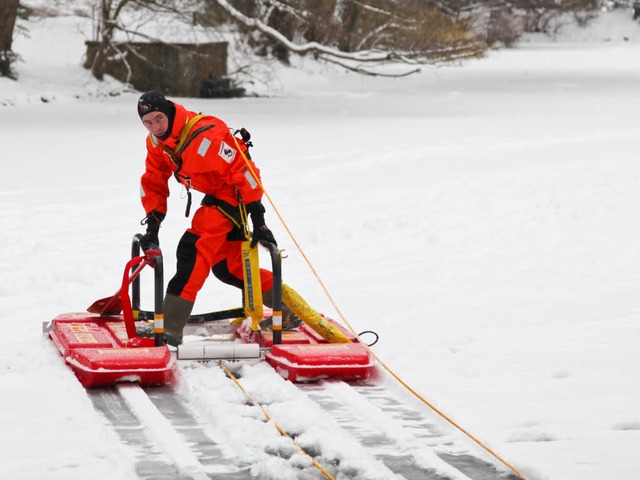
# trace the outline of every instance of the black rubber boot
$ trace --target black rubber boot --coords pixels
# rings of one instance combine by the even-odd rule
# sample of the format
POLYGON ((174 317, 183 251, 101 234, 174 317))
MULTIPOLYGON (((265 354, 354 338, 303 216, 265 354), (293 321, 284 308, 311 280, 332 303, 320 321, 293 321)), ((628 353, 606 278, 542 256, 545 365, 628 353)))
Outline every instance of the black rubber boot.
POLYGON ((171 294, 166 294, 163 307, 164 315, 165 337, 166 343, 173 346, 176 346, 182 343, 183 334, 183 330, 193 309, 194 303, 171 294))

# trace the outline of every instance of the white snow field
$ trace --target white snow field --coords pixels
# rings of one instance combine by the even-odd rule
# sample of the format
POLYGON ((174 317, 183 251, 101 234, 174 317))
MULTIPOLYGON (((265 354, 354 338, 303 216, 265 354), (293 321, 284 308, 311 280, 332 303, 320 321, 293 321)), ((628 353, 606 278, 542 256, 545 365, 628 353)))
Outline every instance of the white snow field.
MULTIPOLYGON (((572 30, 554 41, 532 38, 513 49, 490 52, 484 59, 451 66, 425 68, 421 74, 397 80, 357 76, 302 62, 303 69, 278 68, 271 95, 227 100, 175 99, 192 109, 219 116, 233 127, 245 127, 254 134, 254 154, 270 197, 348 320, 357 331, 376 330, 381 338, 373 350, 410 385, 533 480, 633 480, 639 478, 637 462, 640 440, 640 29, 625 11, 603 16, 589 31, 572 30)), ((116 290, 143 212, 138 199, 138 181, 144 166, 144 130, 135 111, 137 92, 108 96, 116 82, 97 83, 81 66, 87 24, 75 18, 61 17, 30 24, 30 38, 17 38, 14 47, 24 60, 17 67, 20 81, 0 80, 0 131, 3 161, 0 196, 0 305, 3 345, 0 355, 0 478, 109 480, 135 478, 132 458, 99 416, 68 367, 41 331, 41 324, 61 313, 79 311, 116 290)), ((337 314, 269 204, 266 219, 288 256, 283 265, 285 279, 323 313, 336 318, 337 314)), ((173 274, 176 243, 189 222, 184 217, 185 195, 173 182, 170 212, 160 232, 168 278, 173 274)), ((240 302, 238 292, 211 279, 199 296, 196 311, 235 307, 240 302)), ((220 372, 212 367, 210 384, 201 367, 192 386, 195 400, 208 396, 220 372)))

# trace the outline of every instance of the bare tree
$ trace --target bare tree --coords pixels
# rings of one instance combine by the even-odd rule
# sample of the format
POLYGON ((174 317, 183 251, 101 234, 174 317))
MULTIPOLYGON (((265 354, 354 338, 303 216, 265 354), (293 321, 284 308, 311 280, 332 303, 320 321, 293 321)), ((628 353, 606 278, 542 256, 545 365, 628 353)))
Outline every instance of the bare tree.
POLYGON ((127 54, 141 56, 130 44, 114 42, 115 34, 119 33, 128 38, 138 37, 156 41, 158 40, 145 35, 135 28, 129 28, 122 19, 123 13, 134 11, 146 12, 149 18, 156 13, 170 13, 183 19, 190 16, 180 7, 189 2, 183 0, 99 0, 99 6, 96 17, 95 39, 99 44, 90 66, 93 76, 101 81, 104 77, 107 61, 116 56, 124 64, 126 69, 131 70, 127 60, 127 54))
POLYGON ((92 59, 91 69, 96 78, 103 78, 107 60, 116 58, 128 67, 127 55, 139 55, 130 45, 112 41, 116 32, 124 33, 128 37, 146 37, 134 28, 127 28, 121 18, 126 11, 152 16, 154 12, 171 12, 183 22, 195 21, 216 28, 233 22, 248 45, 258 54, 270 55, 286 63, 291 55, 307 55, 363 74, 402 76, 418 71, 420 65, 454 61, 481 56, 490 45, 508 45, 514 42, 526 31, 547 31, 557 24, 557 18, 568 13, 590 12, 602 0, 328 0, 100 0, 96 36, 99 46, 98 52, 92 59), (382 67, 391 63, 405 66, 391 73, 382 67))
POLYGON ((392 76, 406 75, 419 70, 415 65, 455 60, 482 55, 486 46, 476 38, 464 21, 443 14, 433 7, 425 7, 424 1, 416 0, 398 2, 391 0, 263 0, 245 1, 213 0, 231 19, 250 32, 258 33, 263 42, 275 45, 289 53, 300 55, 312 55, 318 59, 337 64, 357 72, 372 75, 383 75, 380 70, 374 71, 371 67, 392 63, 405 63, 408 67, 392 76))
POLYGON ((2 0, 0 3, 0 76, 6 76, 12 78, 16 78, 11 67, 16 57, 12 49, 13 33, 18 13, 19 0, 2 0))
POLYGON ((105 67, 109 50, 114 48, 113 39, 114 32, 118 24, 118 18, 123 9, 130 0, 100 0, 97 29, 96 34, 99 45, 91 67, 91 71, 94 77, 100 80, 104 79, 105 67))

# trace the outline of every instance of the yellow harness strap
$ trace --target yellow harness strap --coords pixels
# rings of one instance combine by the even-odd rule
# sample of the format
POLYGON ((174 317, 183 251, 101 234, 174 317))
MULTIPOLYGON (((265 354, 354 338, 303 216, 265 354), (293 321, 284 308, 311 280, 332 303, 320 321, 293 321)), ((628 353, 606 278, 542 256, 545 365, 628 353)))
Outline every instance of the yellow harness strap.
POLYGON ((179 136, 179 140, 175 148, 176 153, 180 154, 183 146, 195 124, 206 116, 202 114, 198 114, 189 120, 182 129, 179 136))
POLYGON ((260 330, 260 323, 263 319, 263 304, 259 263, 259 255, 257 246, 251 247, 251 240, 243 241, 241 245, 243 269, 244 295, 244 304, 245 316, 251 318, 252 322, 250 329, 255 332, 260 330))

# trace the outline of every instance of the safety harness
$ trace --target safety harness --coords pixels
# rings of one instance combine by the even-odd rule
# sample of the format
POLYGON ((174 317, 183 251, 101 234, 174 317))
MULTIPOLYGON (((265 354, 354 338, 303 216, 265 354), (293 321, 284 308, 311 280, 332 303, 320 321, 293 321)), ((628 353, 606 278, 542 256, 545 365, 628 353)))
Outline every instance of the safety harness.
MULTIPOLYGON (((180 174, 182 167, 182 153, 193 140, 199 135, 205 131, 215 127, 215 123, 203 126, 197 129, 192 133, 193 127, 202 119, 207 116, 199 113, 189 120, 180 131, 179 140, 173 149, 166 145, 163 145, 163 149, 170 157, 177 168, 173 175, 176 180, 185 186, 187 193, 187 204, 185 214, 189 218, 192 201, 192 195, 190 191, 190 178, 180 174)), ((152 142, 157 144, 153 136, 151 136, 152 142)))
MULTIPOLYGON (((182 156, 183 152, 197 136, 205 131, 215 127, 215 124, 206 125, 199 128, 192 132, 195 125, 202 119, 208 117, 203 114, 198 114, 189 120, 180 131, 179 139, 174 149, 164 144, 163 149, 170 157, 178 169, 173 173, 174 178, 186 188, 187 196, 187 204, 185 212, 185 217, 189 217, 192 203, 192 195, 190 191, 190 178, 180 173, 183 161, 182 156)), ((239 206, 235 207, 228 203, 211 195, 206 194, 200 204, 208 206, 215 206, 217 210, 232 222, 234 226, 242 231, 242 235, 246 238, 249 236, 246 209, 239 195, 238 196, 239 206)), ((247 149, 253 145, 250 140, 251 134, 244 128, 234 131, 234 136, 239 133, 247 149)), ((157 145, 157 142, 154 137, 150 135, 152 142, 157 145)))

